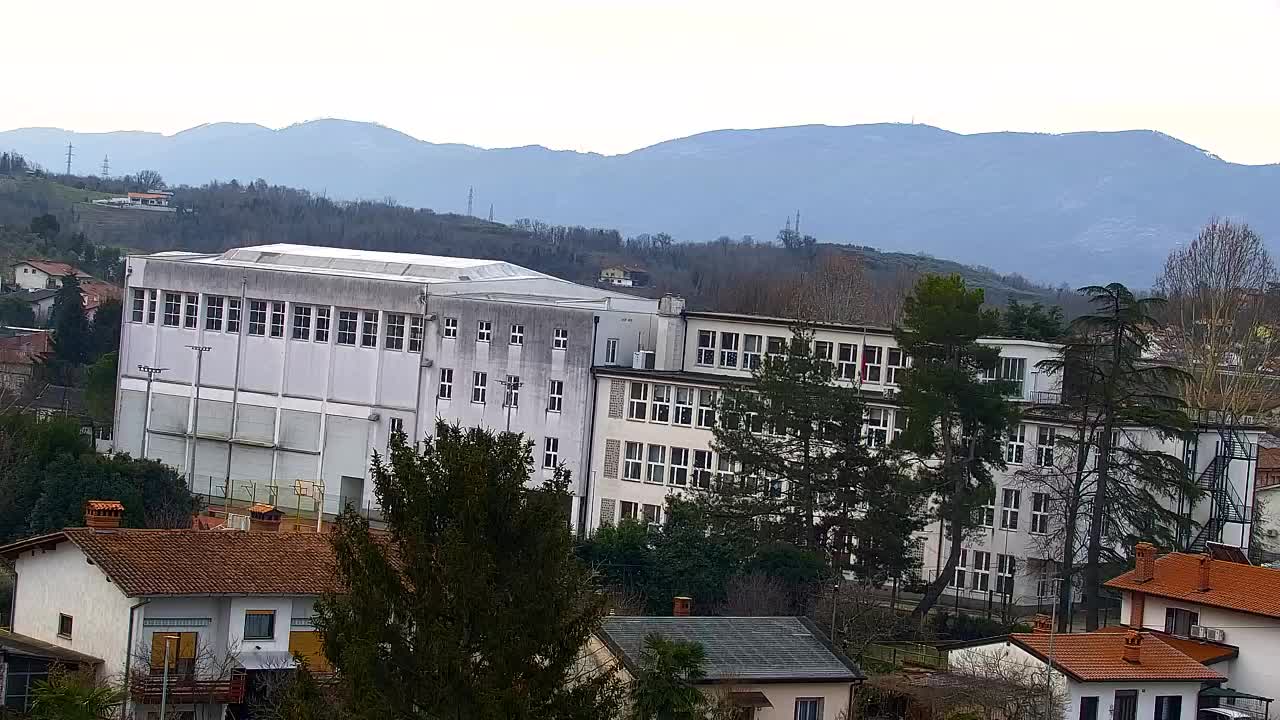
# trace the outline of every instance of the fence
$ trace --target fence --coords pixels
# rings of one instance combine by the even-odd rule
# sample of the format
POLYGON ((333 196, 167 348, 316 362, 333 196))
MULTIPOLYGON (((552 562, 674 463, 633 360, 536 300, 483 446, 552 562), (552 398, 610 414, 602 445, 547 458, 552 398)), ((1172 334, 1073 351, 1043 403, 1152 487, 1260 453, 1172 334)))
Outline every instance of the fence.
POLYGON ((373 502, 364 500, 362 485, 359 494, 344 495, 339 492, 328 491, 321 480, 299 479, 292 481, 257 481, 232 479, 229 484, 224 476, 197 475, 190 479, 191 492, 198 496, 206 506, 232 513, 248 514, 248 509, 255 504, 271 505, 284 514, 284 523, 315 524, 318 509, 327 517, 334 517, 349 507, 355 508, 360 515, 372 521, 382 520, 380 510, 373 502))
POLYGON ((876 643, 866 646, 861 658, 863 664, 884 667, 888 669, 899 669, 905 667, 917 667, 943 671, 947 670, 948 664, 946 653, 928 645, 906 641, 896 642, 876 643))

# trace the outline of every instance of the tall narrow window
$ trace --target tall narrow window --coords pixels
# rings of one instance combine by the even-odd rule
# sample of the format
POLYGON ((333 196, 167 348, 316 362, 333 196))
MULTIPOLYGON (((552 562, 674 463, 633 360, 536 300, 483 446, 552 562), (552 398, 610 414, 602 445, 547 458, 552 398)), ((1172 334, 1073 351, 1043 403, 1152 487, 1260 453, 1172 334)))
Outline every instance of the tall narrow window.
POLYGON ((1000 595, 1012 596, 1014 591, 1014 584, 1016 569, 1016 558, 1012 555, 998 554, 997 559, 997 568, 998 574, 997 578, 996 591, 1000 595))
POLYGON ((147 318, 146 322, 149 324, 154 324, 156 320, 157 305, 158 291, 153 289, 148 291, 148 303, 147 318))
POLYGON ((1099 696, 1084 696, 1080 698, 1080 709, 1079 720, 1098 720, 1098 714, 1099 696))
POLYGON ((188 293, 185 297, 183 327, 189 329, 193 329, 197 327, 198 323, 198 295, 188 293))
POLYGON ((315 310, 315 322, 314 341, 324 343, 329 341, 331 309, 327 307, 317 307, 315 310))
POLYGON ((379 325, 378 318, 378 313, 375 311, 364 311, 361 332, 361 347, 373 348, 377 346, 379 325))
POLYGON ((608 338, 606 341, 604 363, 607 365, 616 365, 619 345, 619 338, 608 338))
POLYGON ((663 484, 666 464, 666 446, 650 444, 647 449, 647 461, 646 482, 656 484, 663 484))
POLYGON ((486 403, 487 389, 487 373, 483 372, 473 372, 473 391, 471 400, 473 403, 482 404, 486 403))
POLYGON ((986 591, 990 589, 990 553, 985 551, 973 551, 973 570, 971 584, 971 589, 975 590, 986 591))
POLYGON ((226 332, 239 334, 241 327, 241 315, 242 311, 241 304, 241 300, 237 298, 228 298, 227 303, 227 313, 226 332))
POLYGON ((452 399, 453 377, 453 369, 449 368, 441 368, 439 378, 438 397, 441 399, 452 399))
POLYGON ((738 367, 739 333, 720 332, 720 367, 734 368, 738 367))
POLYGON ((713 470, 712 469, 712 454, 710 450, 693 450, 693 486, 698 489, 706 490, 710 488, 713 470))
POLYGON ((562 380, 550 380, 548 391, 548 411, 557 413, 562 412, 564 387, 562 380))
POLYGON ((1182 697, 1178 695, 1168 695, 1166 696, 1157 696, 1156 700, 1154 720, 1181 720, 1182 697))
POLYGON ((645 420, 647 416, 648 400, 648 384, 641 382, 631 382, 629 390, 628 419, 635 420, 645 420))
POLYGON ((544 441, 544 451, 543 468, 548 469, 554 469, 559 463, 558 455, 559 445, 558 438, 548 437, 544 441))
POLYGON ((215 296, 211 295, 206 297, 206 330, 213 331, 221 331, 223 328, 224 310, 224 298, 220 296, 215 296))
POLYGON ((990 528, 994 527, 995 505, 993 499, 992 503, 978 507, 976 511, 977 515, 977 524, 983 527, 990 528))
POLYGON ((889 348, 887 357, 886 368, 886 375, 885 380, 887 384, 900 384, 900 372, 909 365, 909 359, 901 349, 897 348, 889 348))
POLYGON ((883 350, 882 346, 866 345, 863 348, 863 378, 864 382, 873 383, 877 383, 881 382, 881 366, 883 358, 883 350))
POLYGON ((1037 436, 1037 465, 1041 467, 1054 467, 1056 439, 1056 428, 1042 425, 1038 427, 1037 436))
POLYGON ((748 370, 755 370, 760 367, 763 350, 763 337, 759 335, 747 334, 743 336, 743 347, 742 368, 748 370))
POLYGON ((424 339, 425 327, 425 319, 421 316, 412 316, 410 323, 409 346, 408 348, 409 352, 418 353, 422 352, 424 339))
POLYGON ((715 408, 716 400, 716 395, 714 390, 699 390, 697 416, 697 427, 705 429, 710 429, 714 427, 716 418, 716 412, 715 408))
POLYGON ((671 404, 671 385, 655 384, 653 388, 650 417, 650 421, 657 422, 666 423, 670 422, 671 404))
POLYGON ((895 441, 901 436, 907 427, 908 418, 906 409, 899 408, 894 411, 892 436, 895 441))
POLYGON ((145 290, 140 288, 134 288, 132 291, 131 316, 131 322, 140 323, 144 322, 145 298, 145 290))
POLYGON ((837 357, 838 361, 837 372, 839 379, 852 382, 856 382, 858 378, 857 363, 857 345, 849 343, 840 343, 838 346, 838 352, 837 357))
POLYGON ((509 344, 518 346, 523 345, 524 337, 524 324, 511 324, 509 344))
POLYGON ((662 521, 662 506, 653 504, 643 504, 642 509, 642 517, 644 521, 649 527, 651 531, 660 529, 662 521))
POLYGON ((1023 464, 1024 458, 1026 439, 1026 426, 1020 424, 1010 430, 1007 438, 1006 455, 1006 462, 1009 464, 1019 465, 1023 464))
POLYGON ((1018 526, 1020 505, 1020 490, 1013 488, 1003 488, 1002 493, 1001 529, 1006 530, 1017 530, 1018 526))
POLYGON ((351 310, 340 310, 338 314, 338 321, 336 341, 340 345, 356 345, 357 328, 359 313, 351 310))
POLYGON ((1031 525, 1030 532, 1037 534, 1047 534, 1048 530, 1049 510, 1049 494, 1045 492, 1033 492, 1032 497, 1033 503, 1031 517, 1031 525))
POLYGON ((687 427, 692 425, 693 419, 694 395, 694 389, 689 387, 677 386, 675 389, 674 399, 673 424, 687 427))
POLYGON ((181 294, 166 292, 163 320, 163 325, 175 327, 179 326, 181 318, 181 294))
POLYGON ((312 307, 305 305, 293 305, 292 339, 303 341, 309 341, 311 336, 312 307))
POLYGON ((715 477, 715 485, 718 490, 730 489, 733 486, 736 469, 734 461, 722 454, 717 455, 717 463, 715 477))
POLYGON ((627 441, 625 445, 623 479, 638 482, 642 480, 643 474, 643 443, 633 442, 627 441))
POLYGON ((558 350, 566 350, 568 343, 568 330, 565 328, 555 328, 553 332, 553 349, 558 350))
POLYGON ((480 320, 477 325, 477 342, 490 342, 492 337, 492 321, 480 320))
POLYGON ((955 568, 951 584, 954 588, 964 589, 966 586, 966 582, 968 551, 966 548, 962 548, 955 568))
POLYGON ((458 335, 458 329, 459 325, 458 318, 454 317, 445 317, 443 324, 443 337, 446 339, 456 339, 458 335))
POLYGON ((405 320, 405 315, 392 313, 387 313, 386 318, 385 340, 384 347, 388 350, 402 350, 404 346, 405 320))
POLYGON ((249 312, 248 335, 262 336, 266 334, 267 310, 267 302, 260 300, 249 300, 249 312))
POLYGON ((890 410, 878 407, 867 407, 864 422, 864 438, 869 447, 883 447, 887 444, 890 410))
POLYGON ((284 333, 285 315, 285 303, 281 302, 272 302, 270 337, 283 337, 284 333))
POLYGON ((683 487, 688 485, 689 459, 689 452, 688 448, 670 447, 670 485, 683 487))
POLYGON ((504 407, 510 407, 514 408, 519 406, 519 395, 521 383, 520 377, 516 375, 506 375, 506 379, 504 383, 504 407))
POLYGON ((713 366, 715 363, 716 332, 709 330, 700 330, 698 333, 698 342, 696 352, 696 364, 706 366, 713 366))

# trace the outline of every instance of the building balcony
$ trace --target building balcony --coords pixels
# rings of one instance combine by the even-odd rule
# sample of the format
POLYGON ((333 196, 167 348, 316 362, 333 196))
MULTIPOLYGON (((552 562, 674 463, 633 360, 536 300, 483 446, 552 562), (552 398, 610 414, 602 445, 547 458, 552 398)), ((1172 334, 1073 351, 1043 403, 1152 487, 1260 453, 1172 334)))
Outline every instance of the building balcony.
MULTIPOLYGON (((214 679, 206 679, 180 675, 167 677, 167 702, 172 703, 196 704, 201 703, 239 703, 244 701, 246 686, 246 674, 242 671, 235 671, 228 678, 214 679)), ((158 704, 165 693, 165 678, 159 674, 151 674, 143 676, 135 676, 130 685, 130 695, 134 702, 141 704, 158 704)))

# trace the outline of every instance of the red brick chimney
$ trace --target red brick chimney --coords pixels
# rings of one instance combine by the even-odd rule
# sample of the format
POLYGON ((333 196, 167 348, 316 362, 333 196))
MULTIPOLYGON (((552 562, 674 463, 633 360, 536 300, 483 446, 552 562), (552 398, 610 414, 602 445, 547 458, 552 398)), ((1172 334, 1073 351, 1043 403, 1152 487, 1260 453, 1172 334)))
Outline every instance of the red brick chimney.
POLYGON ((1145 609, 1145 593, 1139 592, 1131 592, 1130 602, 1131 608, 1128 625, 1135 630, 1143 628, 1145 609))
POLYGON ((1033 633, 1048 633, 1052 632, 1052 617, 1043 613, 1037 613, 1033 619, 1033 633))
POLYGON ((1135 569, 1134 582, 1148 582, 1154 578, 1154 568, 1156 556, 1156 547, 1150 543, 1144 542, 1140 542, 1135 547, 1135 569))
POLYGON ((116 500, 88 500, 85 504, 85 526, 91 528, 120 528, 124 508, 123 504, 116 500))
POLYGON ((1141 658, 1141 649, 1142 637, 1137 631, 1133 632, 1124 639, 1123 656, 1124 661, 1131 664, 1140 664, 1141 658))
POLYGON ((691 609, 692 599, 684 596, 678 596, 673 599, 673 616, 680 617, 686 617, 691 615, 691 609))
POLYGON ((1210 582, 1210 576, 1212 561, 1209 555, 1205 554, 1199 555, 1198 580, 1198 585, 1197 589, 1202 592, 1206 592, 1211 589, 1210 582))

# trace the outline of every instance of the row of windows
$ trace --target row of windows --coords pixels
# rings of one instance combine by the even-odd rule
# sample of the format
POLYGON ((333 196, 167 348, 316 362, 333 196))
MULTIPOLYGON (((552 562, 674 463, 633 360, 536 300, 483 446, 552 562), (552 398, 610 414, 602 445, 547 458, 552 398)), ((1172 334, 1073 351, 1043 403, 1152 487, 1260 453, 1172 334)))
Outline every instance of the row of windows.
MULTIPOLYGON (((477 320, 476 342, 490 343, 493 339, 493 322, 488 320, 477 320)), ((568 346, 569 334, 567 328, 557 327, 553 329, 551 340, 553 350, 566 350, 568 346)), ((444 317, 442 323, 442 335, 444 339, 457 339, 459 334, 459 319, 455 317, 444 317)), ((525 326, 521 324, 511 324, 508 336, 508 343, 513 346, 523 346, 525 342, 525 326)))
MULTIPOLYGON (((897 384, 899 371, 910 365, 909 358, 898 348, 875 345, 813 341, 813 353, 816 359, 831 364, 837 379, 854 382, 897 384)), ((781 356, 788 353, 792 340, 784 337, 711 330, 698 330, 695 364, 706 367, 751 370, 758 368, 764 355, 781 356)))
MULTIPOLYGON (((991 552, 962 548, 950 585, 954 588, 974 590, 985 592, 991 590, 991 552)), ((1014 591, 1014 582, 1017 566, 1017 559, 1014 555, 997 554, 995 593, 1003 595, 1012 595, 1014 591)))
POLYGON ((730 459, 707 450, 627 441, 624 446, 622 479, 635 482, 710 490, 715 480, 716 486, 733 482, 738 473, 738 468, 730 459))
MULTIPOLYGON (((1022 508, 1022 489, 1005 487, 1000 491, 1000 529, 1015 531, 1019 529, 1020 515, 1022 508)), ((1032 491, 1031 496, 1031 506, 1029 531, 1033 534, 1047 534, 1051 509, 1051 500, 1048 492, 1032 491)), ((993 502, 977 509, 977 522, 981 527, 994 528, 996 506, 993 502)))
MULTIPOLYGON (((524 384, 519 375, 506 375, 505 380, 497 381, 503 388, 503 407, 519 408, 520 392, 524 384)), ((546 411, 562 413, 564 401, 564 381, 552 378, 548 383, 548 390, 546 411)), ((489 379, 487 372, 475 371, 473 375, 471 402, 478 404, 487 404, 489 379)), ((450 368, 440 368, 437 398, 450 401, 454 396, 454 370, 450 368)))

